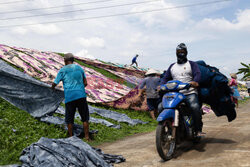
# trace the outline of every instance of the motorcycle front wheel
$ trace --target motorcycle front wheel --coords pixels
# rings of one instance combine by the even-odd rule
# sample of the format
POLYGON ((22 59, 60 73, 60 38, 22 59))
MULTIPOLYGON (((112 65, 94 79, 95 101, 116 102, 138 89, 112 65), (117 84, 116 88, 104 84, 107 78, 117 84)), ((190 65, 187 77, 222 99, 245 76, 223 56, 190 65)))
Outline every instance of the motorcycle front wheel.
POLYGON ((156 145, 157 151, 160 157, 165 161, 170 160, 173 156, 175 150, 176 142, 175 144, 175 139, 173 136, 173 131, 172 122, 168 120, 164 122, 160 122, 157 127, 156 132, 156 145))

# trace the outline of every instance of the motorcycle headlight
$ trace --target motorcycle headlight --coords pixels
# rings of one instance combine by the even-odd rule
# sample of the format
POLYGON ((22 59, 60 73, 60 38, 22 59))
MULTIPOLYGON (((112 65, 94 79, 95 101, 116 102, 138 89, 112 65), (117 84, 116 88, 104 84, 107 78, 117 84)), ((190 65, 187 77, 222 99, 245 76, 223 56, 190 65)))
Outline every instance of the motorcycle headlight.
POLYGON ((177 83, 175 82, 169 82, 171 83, 167 83, 166 85, 169 90, 170 90, 174 89, 177 85, 177 83))
POLYGON ((161 91, 165 91, 166 89, 166 87, 165 86, 161 86, 160 89, 161 91))

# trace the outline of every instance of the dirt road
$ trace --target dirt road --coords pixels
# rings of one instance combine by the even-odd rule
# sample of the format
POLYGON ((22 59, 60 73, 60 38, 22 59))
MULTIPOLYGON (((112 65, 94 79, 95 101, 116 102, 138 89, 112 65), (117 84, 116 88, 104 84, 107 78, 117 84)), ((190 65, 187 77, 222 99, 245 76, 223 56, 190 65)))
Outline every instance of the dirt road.
POLYGON ((204 127, 203 131, 207 133, 205 138, 199 144, 195 145, 186 142, 184 145, 177 149, 176 157, 171 160, 166 162, 162 162, 156 150, 155 143, 155 131, 150 133, 142 134, 131 137, 129 137, 111 144, 109 143, 99 146, 105 153, 117 154, 122 155, 126 158, 126 162, 119 164, 115 164, 115 167, 159 167, 163 166, 178 167, 187 167, 189 166, 196 167, 200 166, 205 167, 245 167, 250 166, 250 99, 246 104, 242 104, 237 110, 237 119, 228 124, 226 116, 217 117, 212 113, 203 116, 204 127))

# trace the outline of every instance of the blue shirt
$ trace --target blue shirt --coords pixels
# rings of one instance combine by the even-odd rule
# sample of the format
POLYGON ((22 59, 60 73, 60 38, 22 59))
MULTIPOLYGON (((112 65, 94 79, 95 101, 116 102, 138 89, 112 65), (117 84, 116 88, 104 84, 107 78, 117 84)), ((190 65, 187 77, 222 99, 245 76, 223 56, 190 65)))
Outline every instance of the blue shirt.
POLYGON ((136 62, 137 57, 135 56, 132 60, 132 62, 136 62))
POLYGON ((157 90, 157 86, 159 86, 160 80, 160 78, 155 76, 153 77, 154 76, 149 76, 145 78, 144 78, 141 84, 140 85, 139 89, 143 89, 146 85, 146 92, 147 98, 158 98, 159 96, 157 90))
POLYGON ((54 81, 55 84, 59 84, 60 81, 64 82, 63 83, 65 100, 65 104, 66 103, 85 97, 86 97, 85 87, 84 84, 83 79, 86 78, 84 71, 79 65, 73 64, 68 64, 70 65, 65 65, 65 66, 61 68, 57 75, 57 76, 54 81))

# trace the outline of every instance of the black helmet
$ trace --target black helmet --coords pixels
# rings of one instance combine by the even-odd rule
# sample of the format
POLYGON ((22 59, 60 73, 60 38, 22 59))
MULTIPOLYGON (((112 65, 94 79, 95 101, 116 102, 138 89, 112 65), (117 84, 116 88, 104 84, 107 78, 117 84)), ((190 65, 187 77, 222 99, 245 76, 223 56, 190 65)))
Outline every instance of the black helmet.
POLYGON ((187 54, 188 54, 186 45, 183 43, 181 43, 177 46, 176 50, 177 62, 178 64, 182 64, 187 62, 187 54), (177 52, 181 50, 185 52, 186 53, 181 52, 183 53, 177 52))
POLYGON ((185 44, 183 43, 181 43, 177 46, 176 51, 181 50, 185 50, 187 53, 187 48, 185 44))

